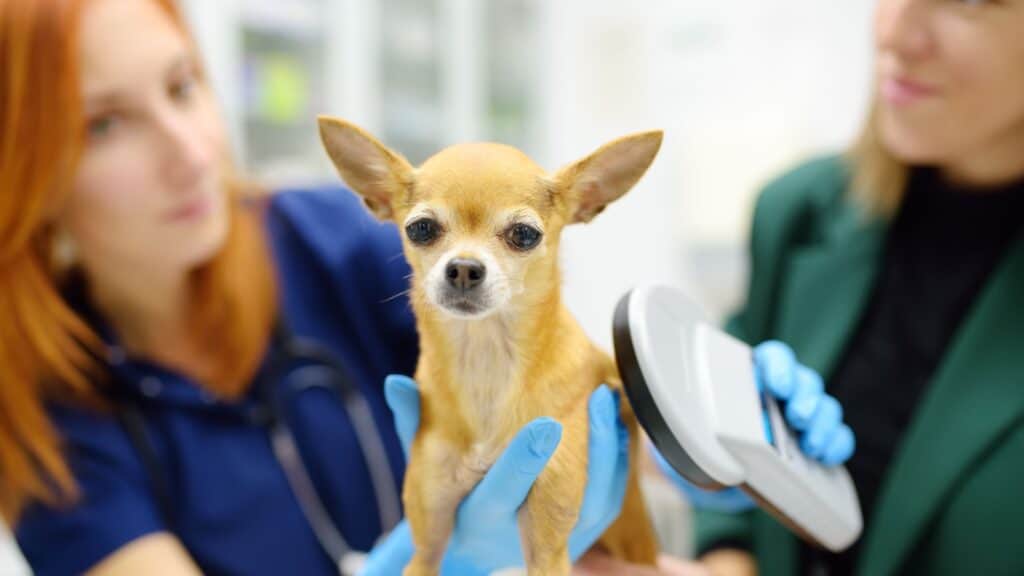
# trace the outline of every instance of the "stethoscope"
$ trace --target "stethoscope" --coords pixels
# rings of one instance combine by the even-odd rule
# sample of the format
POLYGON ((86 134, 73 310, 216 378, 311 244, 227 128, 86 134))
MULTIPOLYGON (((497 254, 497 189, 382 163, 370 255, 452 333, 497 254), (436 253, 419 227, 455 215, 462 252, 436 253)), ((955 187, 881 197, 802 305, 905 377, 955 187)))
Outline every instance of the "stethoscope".
POLYGON ((289 483, 324 550, 335 563, 341 574, 354 574, 363 556, 353 551, 331 519, 310 478, 285 417, 283 407, 285 398, 274 398, 274 383, 287 378, 286 384, 275 389, 284 391, 290 396, 315 388, 333 389, 339 397, 353 429, 374 488, 380 522, 385 533, 401 521, 400 498, 395 478, 387 458, 386 448, 375 424, 369 404, 359 392, 344 368, 324 346, 310 340, 299 338, 280 325, 274 332, 275 353, 283 353, 283 357, 274 357, 266 378, 262 378, 265 393, 269 396, 270 417, 269 428, 274 454, 284 470, 289 483), (298 368, 288 368, 299 362, 304 364, 298 368))
MULTIPOLYGON (((274 455, 285 474, 287 481, 324 552, 329 556, 342 575, 356 574, 364 555, 353 550, 331 518, 304 463, 288 421, 284 408, 294 396, 312 389, 326 389, 334 392, 339 398, 353 429, 373 485, 379 517, 384 533, 394 527, 401 519, 401 506, 396 480, 387 458, 387 452, 368 403, 352 381, 345 369, 329 350, 315 342, 298 337, 281 323, 274 330, 268 368, 254 382, 261 407, 249 418, 268 430, 274 455)), ((159 506, 167 524, 173 530, 173 503, 162 466, 153 443, 149 436, 137 401, 119 397, 117 416, 150 475, 159 506)))

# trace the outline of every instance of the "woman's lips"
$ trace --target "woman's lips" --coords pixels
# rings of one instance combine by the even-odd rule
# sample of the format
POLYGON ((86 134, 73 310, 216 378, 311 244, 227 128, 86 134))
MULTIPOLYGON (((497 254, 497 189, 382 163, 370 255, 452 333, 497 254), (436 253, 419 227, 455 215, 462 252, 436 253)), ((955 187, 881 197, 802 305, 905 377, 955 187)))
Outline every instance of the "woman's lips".
POLYGON ((886 101, 893 105, 900 106, 906 106, 937 95, 937 90, 933 87, 929 85, 911 80, 905 77, 893 76, 889 76, 884 78, 881 86, 882 94, 886 101))
POLYGON ((199 218, 206 214, 210 207, 210 200, 208 196, 204 195, 198 197, 175 209, 168 215, 168 219, 175 222, 181 222, 194 220, 199 218))

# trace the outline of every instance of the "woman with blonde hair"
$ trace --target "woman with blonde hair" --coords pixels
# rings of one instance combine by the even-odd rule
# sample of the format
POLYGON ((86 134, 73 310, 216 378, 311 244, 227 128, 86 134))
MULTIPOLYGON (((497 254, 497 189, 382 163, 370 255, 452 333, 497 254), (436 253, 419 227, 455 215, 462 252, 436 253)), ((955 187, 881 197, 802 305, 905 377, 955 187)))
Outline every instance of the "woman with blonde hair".
POLYGON ((1020 523, 1024 515, 1021 482, 1024 472, 1024 90, 1024 0, 878 0, 875 22, 877 94, 864 133, 849 155, 813 160, 770 184, 758 199, 751 237, 752 274, 745 307, 729 322, 730 331, 751 344, 774 339, 788 344, 776 355, 778 370, 796 375, 796 358, 823 376, 825 389, 840 402, 858 445, 848 465, 861 499, 866 528, 858 544, 842 554, 830 554, 806 546, 763 512, 724 513, 705 510, 698 514, 698 547, 706 560, 728 563, 721 574, 810 575, 862 574, 997 575, 1024 574, 1020 523))

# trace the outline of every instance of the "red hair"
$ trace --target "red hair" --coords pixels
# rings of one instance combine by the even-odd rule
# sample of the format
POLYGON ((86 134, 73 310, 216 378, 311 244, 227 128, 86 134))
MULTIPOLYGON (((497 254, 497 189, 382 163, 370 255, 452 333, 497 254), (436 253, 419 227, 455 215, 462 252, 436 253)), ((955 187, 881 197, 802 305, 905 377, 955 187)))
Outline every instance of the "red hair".
MULTIPOLYGON (((60 284, 50 262, 53 251, 52 214, 70 188, 84 138, 84 119, 79 96, 77 29, 84 0, 0 0, 0 320, 0 514, 12 524, 30 501, 58 504, 74 502, 77 487, 45 407, 47 402, 70 399, 87 406, 103 409, 104 351, 100 338, 61 296, 60 284)), ((258 211, 243 206, 241 186, 231 186, 230 233, 218 254, 191 274, 190 330, 204 346, 217 352, 214 366, 201 376, 202 385, 216 394, 229 397, 242 393, 259 365, 277 312, 274 277, 258 211)), ((172 0, 156 0, 187 36, 185 25, 172 0)))

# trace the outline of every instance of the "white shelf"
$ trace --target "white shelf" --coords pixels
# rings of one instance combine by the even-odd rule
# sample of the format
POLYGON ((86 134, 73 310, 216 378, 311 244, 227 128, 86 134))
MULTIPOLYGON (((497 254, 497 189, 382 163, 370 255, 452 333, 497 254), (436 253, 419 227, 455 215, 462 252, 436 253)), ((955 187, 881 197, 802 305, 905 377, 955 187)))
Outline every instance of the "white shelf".
POLYGON ((248 29, 269 34, 302 38, 320 38, 324 26, 322 14, 322 6, 318 2, 291 0, 286 1, 276 0, 254 2, 250 1, 243 3, 241 17, 241 24, 248 29))

